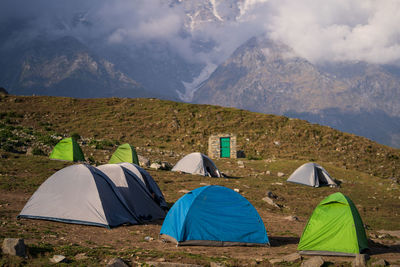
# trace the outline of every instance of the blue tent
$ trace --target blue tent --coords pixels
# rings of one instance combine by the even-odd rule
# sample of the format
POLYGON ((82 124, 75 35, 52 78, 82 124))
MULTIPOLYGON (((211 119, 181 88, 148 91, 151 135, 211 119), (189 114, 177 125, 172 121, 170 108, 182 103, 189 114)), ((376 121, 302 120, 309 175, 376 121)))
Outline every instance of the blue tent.
POLYGON ((264 224, 261 218, 256 210, 248 200, 234 191, 225 187, 212 185, 198 188, 188 193, 179 199, 173 206, 168 213, 165 219, 160 232, 161 238, 171 241, 179 245, 200 245, 223 246, 231 246, 240 245, 253 246, 268 245, 269 242, 264 224))

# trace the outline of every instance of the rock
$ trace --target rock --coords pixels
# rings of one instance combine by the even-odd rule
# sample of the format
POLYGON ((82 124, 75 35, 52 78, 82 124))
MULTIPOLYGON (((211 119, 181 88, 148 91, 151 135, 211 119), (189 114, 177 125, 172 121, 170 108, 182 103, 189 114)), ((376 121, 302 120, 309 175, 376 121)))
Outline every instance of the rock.
POLYGON ((110 260, 106 266, 109 267, 128 267, 128 266, 122 259, 118 258, 114 258, 110 260))
POLYGON ((162 165, 158 163, 152 163, 150 166, 150 168, 157 170, 161 169, 162 165))
POLYGON ((165 262, 166 261, 165 258, 160 258, 155 261, 159 262, 165 262))
POLYGON ((238 167, 240 168, 244 168, 244 164, 243 161, 237 161, 238 167))
POLYGON ((283 185, 283 183, 277 182, 273 183, 271 184, 273 185, 283 185))
POLYGON ((281 258, 277 258, 273 259, 270 259, 269 262, 274 265, 274 264, 283 262, 284 260, 281 258))
POLYGON ((283 172, 278 172, 277 175, 279 177, 281 177, 285 175, 283 172))
POLYGON ((274 202, 271 198, 267 197, 265 197, 261 199, 266 202, 270 205, 275 207, 280 208, 280 206, 274 202))
POLYGON ((190 192, 189 190, 183 189, 178 191, 179 193, 183 193, 186 194, 190 192))
POLYGON ((150 160, 143 156, 139 155, 138 154, 139 165, 143 167, 149 167, 150 165, 150 160))
POLYGON ((380 230, 376 232, 383 234, 387 234, 394 237, 400 238, 400 230, 394 231, 382 230, 380 230))
POLYGON ((163 170, 167 170, 167 171, 171 170, 173 166, 168 162, 164 161, 162 162, 161 163, 161 169, 163 170))
POLYGON ((382 259, 381 259, 377 261, 372 263, 371 266, 388 266, 389 264, 386 260, 382 259))
POLYGON ((205 186, 209 186, 210 184, 202 182, 201 181, 200 185, 205 186))
POLYGON ((55 255, 51 258, 49 258, 50 262, 55 263, 65 262, 66 261, 66 257, 62 255, 55 255))
POLYGON ((271 170, 270 172, 269 170, 264 173, 267 175, 271 175, 271 170))
POLYGON ((355 267, 365 267, 367 263, 367 255, 365 254, 357 254, 355 258, 352 263, 352 266, 355 267))
POLYGON ((274 143, 277 147, 278 146, 281 144, 279 141, 274 141, 274 143))
POLYGON ((88 259, 88 255, 87 257, 86 253, 80 253, 76 255, 75 255, 74 259, 77 260, 83 260, 88 259))
POLYGON ((210 265, 210 267, 226 267, 226 265, 222 263, 215 262, 211 262, 210 265))
POLYGON ((32 147, 28 147, 26 153, 27 156, 32 156, 33 154, 33 148, 32 147))
POLYGON ((323 259, 321 256, 315 256, 317 257, 312 257, 309 259, 305 261, 301 264, 301 267, 319 267, 323 265, 324 264, 324 260, 323 259))
POLYGON ((25 257, 26 255, 26 247, 24 243, 24 239, 12 238, 5 238, 2 245, 2 253, 21 257, 25 257))
POLYGON ((234 191, 238 193, 240 192, 240 189, 236 188, 234 188, 234 191))
POLYGON ((294 216, 286 216, 288 217, 284 217, 284 219, 291 221, 299 221, 298 217, 294 216))
POLYGON ((162 262, 150 261, 145 263, 147 264, 146 266, 163 267, 203 267, 200 265, 190 264, 186 264, 170 262, 162 262))
POLYGON ((270 191, 268 191, 266 192, 266 196, 267 196, 272 199, 276 199, 279 197, 277 195, 270 191))
POLYGON ((293 254, 289 254, 283 257, 283 260, 286 262, 296 262, 301 260, 301 255, 298 253, 291 253, 293 254))
POLYGON ((143 239, 146 241, 151 241, 155 239, 149 236, 147 236, 143 239))

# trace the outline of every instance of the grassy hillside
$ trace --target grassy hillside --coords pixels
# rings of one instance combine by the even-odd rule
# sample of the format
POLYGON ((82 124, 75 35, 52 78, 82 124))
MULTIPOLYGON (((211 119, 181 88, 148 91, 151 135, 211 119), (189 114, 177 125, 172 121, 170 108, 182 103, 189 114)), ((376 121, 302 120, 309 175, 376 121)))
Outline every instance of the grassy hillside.
MULTIPOLYGON (((0 239, 7 237, 20 237, 25 239, 30 248, 29 258, 25 260, 0 255, 0 265, 46 265, 53 254, 63 254, 75 265, 104 265, 109 258, 118 256, 135 266, 150 260, 160 260, 208 265, 212 262, 219 262, 231 266, 242 266, 246 265, 269 266, 270 259, 295 252, 303 229, 315 206, 329 194, 340 191, 351 198, 356 205, 366 226, 373 254, 371 262, 383 257, 392 264, 400 264, 399 238, 389 234, 379 239, 382 230, 400 230, 400 150, 377 144, 367 139, 303 121, 279 116, 261 114, 235 109, 204 105, 193 105, 153 99, 79 99, 52 97, 30 97, 0 96, 0 103, 0 239), (173 164, 188 152, 199 151, 207 153, 208 136, 215 133, 236 133, 238 138, 238 149, 245 151, 246 159, 215 159, 217 167, 232 178, 213 178, 148 169, 171 205, 184 194, 182 190, 191 190, 206 184, 216 184, 238 189, 255 207, 264 221, 271 243, 271 248, 229 248, 177 247, 157 240, 161 224, 124 226, 109 231, 102 228, 34 220, 17 220, 16 216, 34 191, 53 173, 73 163, 50 160, 47 155, 60 138, 73 135, 82 137, 79 141, 88 161, 93 164, 106 163, 117 145, 128 142, 137 147, 138 154, 149 158, 152 162, 165 160, 173 164), (332 176, 341 182, 341 188, 312 188, 284 182, 299 165, 314 160, 324 166, 332 176), (280 208, 271 206, 262 200, 268 190, 274 193, 280 208), (299 217, 298 222, 285 219, 289 215, 299 217), (86 259, 76 259, 77 254, 86 254, 86 259), (154 241, 144 241, 147 236, 153 237, 154 241)), ((329 258, 329 263, 336 266, 350 265, 351 259, 329 258)))
MULTIPOLYGON (((51 136, 68 136, 77 132, 86 142, 86 155, 96 152, 96 148, 112 147, 120 143, 128 142, 138 147, 148 147, 162 150, 186 153, 196 151, 207 153, 208 136, 215 133, 235 133, 238 137, 238 149, 243 150, 248 158, 259 159, 286 159, 330 162, 337 167, 356 170, 383 178, 400 178, 400 150, 380 145, 365 138, 345 133, 323 126, 310 124, 305 121, 279 116, 256 113, 236 109, 205 105, 194 105, 154 99, 81 99, 50 97, 27 97, 3 96, 0 100, 0 124, 2 136, 13 135, 8 132, 23 132, 22 136, 31 133, 39 140, 51 147, 56 141, 51 136)), ((22 149, 33 144, 24 139, 14 141, 22 149)), ((100 154, 92 157, 100 163, 105 160, 100 154)))

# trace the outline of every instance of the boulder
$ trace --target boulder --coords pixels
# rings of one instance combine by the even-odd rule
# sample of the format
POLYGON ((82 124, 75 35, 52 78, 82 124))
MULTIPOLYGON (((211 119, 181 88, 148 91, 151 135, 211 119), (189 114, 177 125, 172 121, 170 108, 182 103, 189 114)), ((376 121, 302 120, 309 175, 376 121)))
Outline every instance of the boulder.
POLYGON ((321 256, 315 256, 317 257, 312 257, 309 259, 305 261, 301 264, 301 267, 319 267, 323 265, 324 264, 324 260, 323 259, 321 256))
POLYGON ((2 245, 2 250, 3 254, 7 254, 15 256, 24 257, 26 256, 26 247, 24 243, 24 239, 12 238, 5 238, 2 245))
POLYGON ((110 260, 106 266, 109 267, 128 267, 128 266, 122 259, 118 258, 114 258, 110 260))

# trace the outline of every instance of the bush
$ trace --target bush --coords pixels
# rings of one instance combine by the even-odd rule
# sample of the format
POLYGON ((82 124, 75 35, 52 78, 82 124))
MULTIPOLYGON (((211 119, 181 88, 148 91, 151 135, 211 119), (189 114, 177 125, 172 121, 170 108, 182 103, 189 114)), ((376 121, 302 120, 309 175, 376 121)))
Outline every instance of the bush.
POLYGON ((34 149, 33 147, 32 154, 34 155, 45 156, 46 154, 39 148, 35 147, 34 149))
POLYGON ((71 137, 76 141, 80 140, 81 138, 81 136, 77 133, 75 132, 71 134, 71 137))

